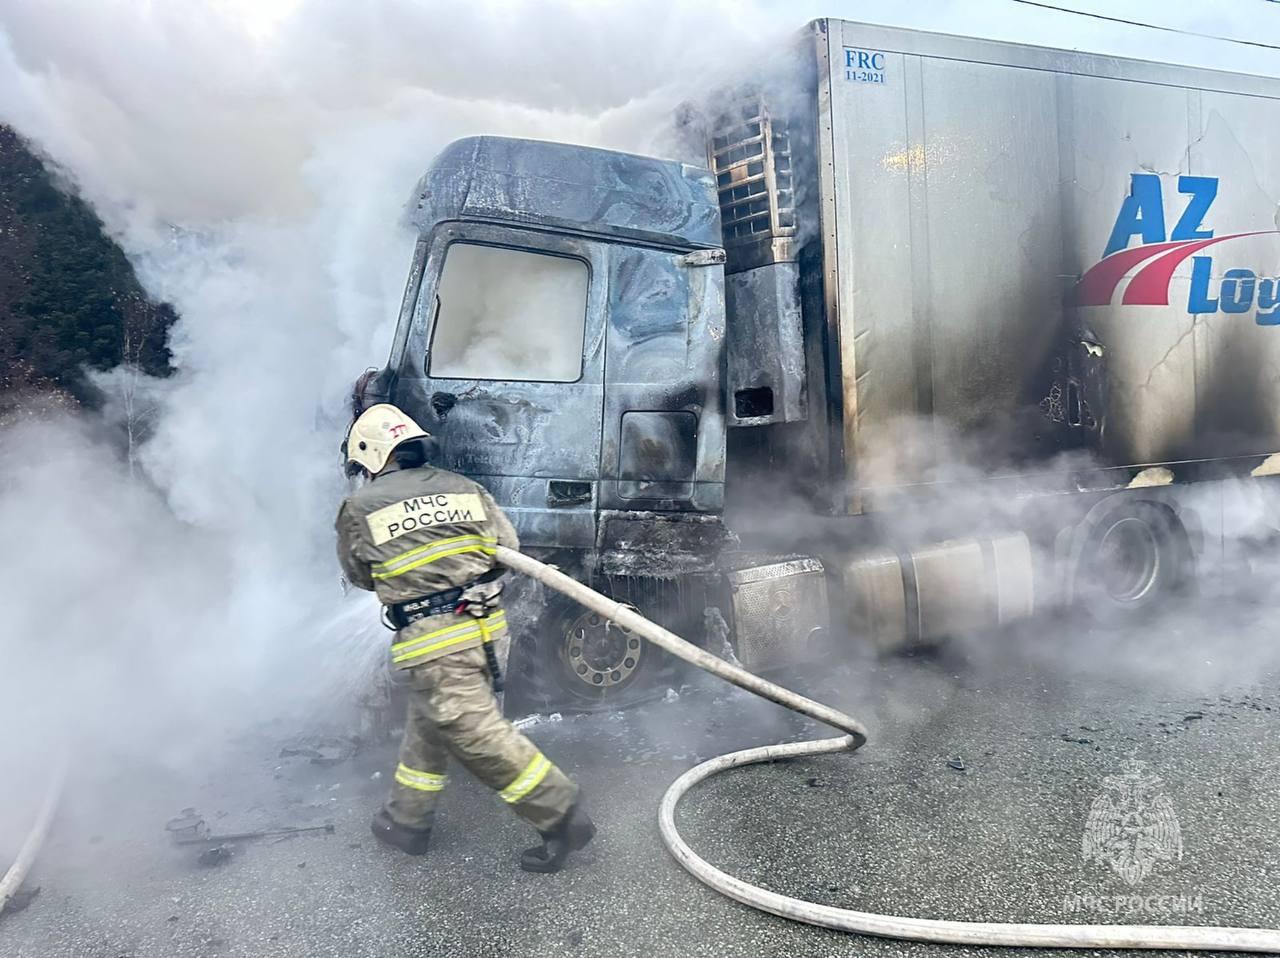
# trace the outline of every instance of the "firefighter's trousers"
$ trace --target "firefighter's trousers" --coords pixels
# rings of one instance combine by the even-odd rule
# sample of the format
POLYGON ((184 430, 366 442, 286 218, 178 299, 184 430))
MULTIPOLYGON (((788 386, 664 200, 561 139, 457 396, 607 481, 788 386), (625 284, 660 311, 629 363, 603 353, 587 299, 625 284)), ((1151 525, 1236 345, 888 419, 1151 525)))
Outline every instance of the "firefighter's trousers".
POLYGON ((446 786, 448 761, 450 756, 507 802, 515 813, 543 832, 559 824, 577 798, 578 786, 544 756, 535 745, 503 717, 491 687, 484 647, 474 647, 445 655, 409 669, 410 691, 405 729, 393 789, 385 810, 396 823, 418 830, 432 826, 436 806, 446 786))

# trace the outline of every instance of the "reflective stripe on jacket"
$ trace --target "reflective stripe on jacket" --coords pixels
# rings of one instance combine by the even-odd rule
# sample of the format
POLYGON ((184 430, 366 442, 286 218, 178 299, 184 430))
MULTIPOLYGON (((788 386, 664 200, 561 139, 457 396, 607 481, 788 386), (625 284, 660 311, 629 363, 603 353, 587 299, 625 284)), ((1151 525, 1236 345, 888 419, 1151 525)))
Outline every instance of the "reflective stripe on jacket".
MULTIPOLYGON (((484 488, 463 476, 429 466, 402 470, 393 466, 343 501, 337 517, 338 556, 346 577, 356 586, 375 592, 384 604, 400 603, 465 585, 492 569, 497 545, 518 549, 518 538, 509 520, 484 488)), ((397 668, 409 668, 432 659, 498 639, 506 634, 505 614, 499 609, 482 620, 469 615, 445 614, 425 617, 396 632, 391 657, 397 668)))
POLYGON ((393 578, 410 572, 427 564, 463 554, 471 554, 493 556, 496 551, 497 537, 470 534, 447 538, 410 549, 399 555, 374 565, 372 569, 372 576, 375 580, 393 578))
POLYGON ((500 609, 480 619, 467 613, 432 616, 414 623, 397 633, 397 640, 392 647, 392 661, 397 667, 408 668, 457 649, 473 647, 478 644, 495 641, 507 635, 506 613, 500 609), (429 624, 431 629, 408 638, 402 638, 413 626, 429 624))

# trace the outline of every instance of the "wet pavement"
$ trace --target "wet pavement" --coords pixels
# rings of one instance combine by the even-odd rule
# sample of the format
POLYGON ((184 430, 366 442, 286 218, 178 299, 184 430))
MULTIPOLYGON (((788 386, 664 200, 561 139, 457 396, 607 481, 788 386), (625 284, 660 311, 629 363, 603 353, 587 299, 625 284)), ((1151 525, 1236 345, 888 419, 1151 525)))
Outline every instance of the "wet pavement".
MULTIPOLYGON (((698 787, 681 805, 681 831, 699 854, 735 875, 787 894, 870 911, 952 919, 1213 924, 1280 927, 1280 696, 1263 673, 1219 674, 1213 662, 1188 655, 1173 668, 1118 668, 1086 642, 1076 654, 1003 650, 847 663, 839 668, 784 676, 789 684, 850 710, 869 724, 873 740, 859 753, 732 770, 698 787), (1135 760, 1162 781, 1144 792, 1145 814, 1174 816, 1182 842, 1133 887, 1104 861, 1085 861, 1082 843, 1094 802, 1135 760), (1138 894, 1153 914, 1113 914, 1138 894)), ((1009 952, 891 942, 810 928, 751 911, 702 887, 669 858, 658 837, 655 809, 669 782, 697 761, 734 748, 826 734, 822 729, 726 688, 695 682, 677 697, 616 715, 571 716, 537 723, 528 730, 550 757, 581 781, 601 833, 559 876, 523 875, 515 860, 533 834, 464 773, 452 778, 428 857, 414 860, 377 846, 366 829, 395 759, 391 744, 318 765, 305 754, 280 757, 281 741, 264 734, 192 779, 149 768, 126 767, 96 795, 74 793, 31 883, 42 889, 26 911, 0 919, 0 952, 12 958, 169 958, 177 956, 676 955, 971 955, 1009 952), (335 832, 237 845, 228 861, 202 868, 195 849, 169 846, 162 824, 185 806, 197 806, 216 832, 333 822, 335 832)))

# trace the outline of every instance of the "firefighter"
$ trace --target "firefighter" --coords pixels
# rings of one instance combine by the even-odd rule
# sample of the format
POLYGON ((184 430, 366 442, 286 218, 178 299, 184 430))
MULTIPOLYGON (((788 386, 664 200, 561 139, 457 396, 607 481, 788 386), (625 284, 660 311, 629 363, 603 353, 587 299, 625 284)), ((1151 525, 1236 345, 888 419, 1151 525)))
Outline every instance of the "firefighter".
POLYGON ((391 653, 392 665, 403 672, 410 692, 405 730, 389 801, 373 818, 372 831, 379 840, 415 856, 426 853, 435 810, 446 783, 450 756, 495 792, 542 835, 542 845, 524 851, 520 864, 528 872, 560 871, 569 853, 587 845, 596 829, 582 807, 578 787, 502 715, 494 691, 500 679, 493 643, 507 635, 508 627, 500 599, 502 584, 494 559, 496 545, 519 548, 515 529, 487 491, 474 481, 432 465, 435 445, 428 433, 396 406, 378 403, 359 416, 351 426, 344 447, 349 474, 366 473, 373 479, 343 501, 336 521, 339 560, 350 583, 376 593, 395 632, 391 653))

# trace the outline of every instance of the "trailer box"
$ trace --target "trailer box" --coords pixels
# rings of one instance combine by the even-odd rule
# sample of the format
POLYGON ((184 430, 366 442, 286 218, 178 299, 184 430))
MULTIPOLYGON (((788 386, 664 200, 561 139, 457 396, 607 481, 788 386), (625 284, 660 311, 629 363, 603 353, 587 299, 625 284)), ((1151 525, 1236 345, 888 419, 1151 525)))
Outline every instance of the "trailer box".
MULTIPOLYGON (((808 106, 783 117, 798 142, 770 149, 811 154, 787 157, 803 196, 791 234, 820 233, 822 317, 807 317, 808 328, 825 332, 824 368, 806 370, 810 410, 819 389, 836 435, 834 472, 847 480, 847 509, 874 509, 877 491, 907 484, 942 481, 960 474, 947 459, 958 436, 982 435, 984 447, 1022 462, 1044 459, 1065 445, 1089 447, 1108 465, 1129 466, 1264 455, 1280 448, 1280 116, 1280 80, 833 20, 812 23, 812 90, 808 106)), ((726 221, 732 290, 735 258, 747 273, 763 261, 736 257, 726 221)), ((774 206, 794 204, 784 193, 774 206)))

